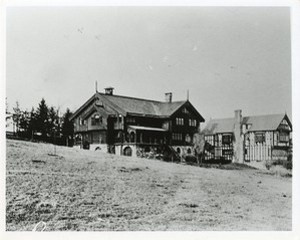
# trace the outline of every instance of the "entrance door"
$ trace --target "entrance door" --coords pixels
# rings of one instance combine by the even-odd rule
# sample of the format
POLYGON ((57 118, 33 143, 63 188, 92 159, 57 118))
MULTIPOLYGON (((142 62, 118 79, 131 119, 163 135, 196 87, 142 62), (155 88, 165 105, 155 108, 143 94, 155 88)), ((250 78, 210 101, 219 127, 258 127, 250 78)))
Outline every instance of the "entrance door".
POLYGON ((132 156, 132 149, 129 147, 125 147, 123 151, 123 155, 128 156, 132 156))

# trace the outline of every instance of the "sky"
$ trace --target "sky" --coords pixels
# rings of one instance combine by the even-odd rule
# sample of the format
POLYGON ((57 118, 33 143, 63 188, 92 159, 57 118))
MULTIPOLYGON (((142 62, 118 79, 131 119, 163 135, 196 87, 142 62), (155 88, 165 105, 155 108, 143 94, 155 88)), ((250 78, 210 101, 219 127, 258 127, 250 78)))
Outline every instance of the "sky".
POLYGON ((59 107, 62 113, 68 106, 73 112, 95 93, 95 81, 100 92, 107 86, 113 86, 115 94, 164 101, 164 92, 173 92, 173 101, 186 100, 189 90, 189 99, 206 121, 212 118, 233 117, 235 109, 242 109, 243 115, 255 115, 279 113, 287 113, 291 119, 292 108, 291 97, 291 56, 290 11, 289 7, 145 7, 100 7, 9 7, 6 12, 6 94, 9 108, 14 107, 17 100, 23 110, 36 107, 43 97, 49 106, 59 107))

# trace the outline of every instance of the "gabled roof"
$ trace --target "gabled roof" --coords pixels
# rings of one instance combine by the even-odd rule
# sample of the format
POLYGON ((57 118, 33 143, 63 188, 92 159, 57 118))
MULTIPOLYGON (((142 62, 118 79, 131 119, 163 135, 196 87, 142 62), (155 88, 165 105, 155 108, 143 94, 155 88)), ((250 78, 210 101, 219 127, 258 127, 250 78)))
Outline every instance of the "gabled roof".
POLYGON ((162 102, 153 100, 143 99, 131 97, 115 95, 108 95, 101 93, 97 93, 102 97, 100 98, 104 98, 107 100, 111 103, 118 109, 122 112, 128 114, 132 113, 133 114, 147 115, 156 116, 169 116, 175 111, 182 106, 185 102, 186 101, 171 102, 173 103, 162 102))
POLYGON ((131 97, 115 95, 110 95, 98 92, 84 104, 75 112, 71 118, 72 121, 75 117, 79 114, 87 107, 98 98, 104 105, 108 105, 112 109, 118 114, 120 114, 124 116, 129 115, 136 115, 156 117, 165 118, 169 117, 186 104, 190 104, 198 117, 203 121, 204 121, 203 117, 199 114, 197 110, 192 106, 190 102, 187 101, 165 102, 131 97))
MULTIPOLYGON (((283 119, 286 118, 288 121, 291 126, 291 124, 286 114, 272 114, 270 115, 248 116, 242 118, 242 124, 246 124, 251 126, 248 130, 249 131, 269 131, 276 130, 283 119)), ((204 127, 203 133, 206 134, 227 133, 233 133, 234 129, 235 119, 233 118, 226 118, 222 119, 214 119, 210 120, 205 128, 204 127)))

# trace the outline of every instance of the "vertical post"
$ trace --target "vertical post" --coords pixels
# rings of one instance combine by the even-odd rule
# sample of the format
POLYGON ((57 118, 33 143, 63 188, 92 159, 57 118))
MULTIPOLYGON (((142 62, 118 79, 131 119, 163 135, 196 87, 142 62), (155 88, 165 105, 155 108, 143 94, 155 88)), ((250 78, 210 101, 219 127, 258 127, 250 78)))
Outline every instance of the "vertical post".
POLYGON ((54 131, 54 155, 56 155, 56 131, 54 131))

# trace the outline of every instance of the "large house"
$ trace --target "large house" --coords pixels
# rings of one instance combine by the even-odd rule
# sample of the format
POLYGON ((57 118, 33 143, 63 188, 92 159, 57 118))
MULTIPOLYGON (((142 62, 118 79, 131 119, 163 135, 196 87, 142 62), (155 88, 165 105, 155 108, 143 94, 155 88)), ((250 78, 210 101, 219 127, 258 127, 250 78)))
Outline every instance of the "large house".
POLYGON ((242 117, 242 113, 241 110, 235 110, 235 118, 219 119, 214 119, 210 120, 202 132, 206 136, 204 137, 208 144, 205 153, 205 159, 218 159, 230 160, 236 162, 244 162, 280 159, 286 159, 291 147, 291 141, 292 125, 287 115, 285 114, 278 114, 242 117))
POLYGON ((98 150, 119 155, 138 156, 144 156, 150 153, 157 154, 164 154, 164 151, 173 152, 180 156, 193 153, 193 141, 195 134, 199 132, 200 124, 205 120, 189 101, 190 100, 172 102, 172 93, 165 93, 166 102, 156 101, 124 96, 118 96, 113 93, 113 87, 106 88, 104 93, 97 92, 72 115, 71 119, 74 123, 75 141, 75 145, 94 150, 98 150))

